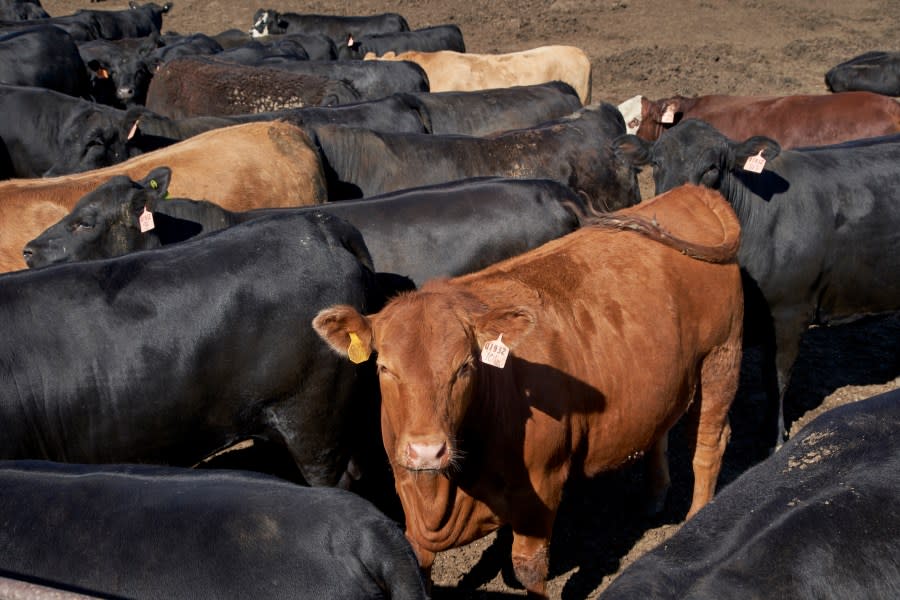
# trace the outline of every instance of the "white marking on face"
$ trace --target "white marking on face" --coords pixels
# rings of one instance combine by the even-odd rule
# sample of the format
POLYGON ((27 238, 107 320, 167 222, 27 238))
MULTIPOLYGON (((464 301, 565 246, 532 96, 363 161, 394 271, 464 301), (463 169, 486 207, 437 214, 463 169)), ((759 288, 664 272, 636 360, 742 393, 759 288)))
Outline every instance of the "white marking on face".
POLYGON ((625 101, 617 107, 624 118, 626 126, 626 130, 628 134, 635 134, 639 128, 642 121, 642 96, 638 95, 625 101))
POLYGON ((254 24, 250 31, 251 37, 263 37, 269 35, 267 22, 269 17, 268 11, 263 12, 254 24), (260 26, 262 29, 260 30, 260 26))

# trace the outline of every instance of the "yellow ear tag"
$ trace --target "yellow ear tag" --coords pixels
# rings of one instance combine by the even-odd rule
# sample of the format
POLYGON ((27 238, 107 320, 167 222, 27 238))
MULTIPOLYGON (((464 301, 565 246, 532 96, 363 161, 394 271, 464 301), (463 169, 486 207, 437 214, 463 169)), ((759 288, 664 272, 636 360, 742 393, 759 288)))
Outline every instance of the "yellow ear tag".
POLYGON ((149 183, 149 187, 154 190, 158 189, 159 185, 157 181, 155 179, 151 179, 149 183))
POLYGON ((350 332, 349 334, 351 341, 348 350, 348 356, 352 363, 358 364, 364 362, 370 358, 370 351, 366 348, 364 346, 362 342, 355 332, 350 332))

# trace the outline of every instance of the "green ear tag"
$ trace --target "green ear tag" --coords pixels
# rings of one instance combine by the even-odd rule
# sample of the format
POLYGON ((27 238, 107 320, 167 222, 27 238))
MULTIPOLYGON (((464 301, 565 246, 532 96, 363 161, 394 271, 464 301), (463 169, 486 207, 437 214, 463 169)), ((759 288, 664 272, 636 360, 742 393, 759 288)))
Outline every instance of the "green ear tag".
POLYGON ((155 179, 151 179, 149 183, 150 188, 154 190, 158 189, 159 185, 157 181, 155 179))
POLYGON ((350 331, 349 336, 351 341, 348 350, 348 356, 352 363, 358 364, 367 361, 370 355, 370 350, 365 347, 356 333, 350 331))

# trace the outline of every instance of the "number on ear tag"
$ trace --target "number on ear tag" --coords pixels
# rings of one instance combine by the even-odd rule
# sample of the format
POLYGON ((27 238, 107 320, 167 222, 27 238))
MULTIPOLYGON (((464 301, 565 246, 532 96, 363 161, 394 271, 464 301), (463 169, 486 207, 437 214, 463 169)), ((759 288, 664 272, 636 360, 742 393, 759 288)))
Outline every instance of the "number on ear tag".
POLYGON ((496 340, 486 343, 482 349, 481 357, 481 361, 486 364, 499 368, 504 368, 509 353, 509 349, 502 341, 502 333, 496 340))
POLYGON ((155 228, 155 224, 153 216, 151 212, 145 207, 139 218, 140 231, 143 233, 151 230, 155 228))
POLYGON ((756 173, 761 173, 765 167, 766 159, 762 155, 762 149, 758 154, 748 158, 743 167, 744 170, 756 173))
POLYGON ((351 340, 348 350, 348 357, 353 363, 357 364, 367 361, 370 355, 370 350, 366 348, 356 333, 350 331, 349 336, 351 340))

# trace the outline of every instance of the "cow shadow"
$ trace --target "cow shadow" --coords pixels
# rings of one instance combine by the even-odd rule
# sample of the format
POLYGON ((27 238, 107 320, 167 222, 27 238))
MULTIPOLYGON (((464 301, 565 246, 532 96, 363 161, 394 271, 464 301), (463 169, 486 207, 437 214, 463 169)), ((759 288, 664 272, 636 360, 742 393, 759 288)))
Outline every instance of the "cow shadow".
MULTIPOLYGON (((693 478, 690 455, 683 424, 680 420, 671 430, 669 450, 672 485, 666 505, 661 514, 649 518, 641 509, 646 495, 643 464, 637 463, 586 480, 573 478, 567 484, 550 545, 550 564, 551 596, 569 600, 591 597, 634 556, 637 544, 643 552, 656 544, 647 540, 666 536, 655 531, 674 530, 683 522, 691 501, 693 478), (565 579, 564 584, 553 587, 555 578, 565 579)), ((786 423, 790 424, 808 411, 819 408, 826 397, 842 386, 881 384, 900 376, 900 315, 885 315, 864 318, 849 324, 810 328, 804 336, 785 401, 786 423)), ((761 352, 758 347, 745 348, 739 387, 730 412, 732 431, 718 483, 719 490, 770 454, 772 425, 766 422, 766 397, 761 378, 761 352)), ((454 587, 435 587, 434 599, 476 599, 509 597, 500 592, 486 591, 484 587, 497 588, 498 575, 505 587, 521 590, 512 570, 510 555, 512 536, 510 527, 503 527, 454 587)))

